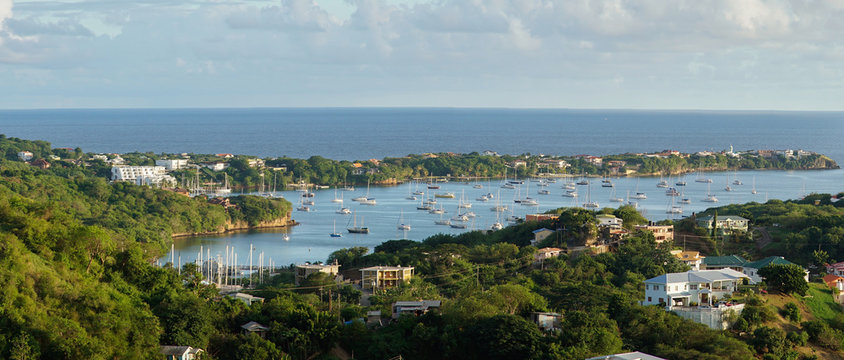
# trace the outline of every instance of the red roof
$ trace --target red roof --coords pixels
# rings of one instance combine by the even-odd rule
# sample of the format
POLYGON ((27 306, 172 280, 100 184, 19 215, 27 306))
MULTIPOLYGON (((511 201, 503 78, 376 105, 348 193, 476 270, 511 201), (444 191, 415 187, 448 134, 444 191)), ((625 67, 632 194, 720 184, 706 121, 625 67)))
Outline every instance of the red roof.
POLYGON ((823 277, 823 281, 829 286, 834 286, 834 283, 839 282, 844 282, 844 277, 830 274, 823 277))

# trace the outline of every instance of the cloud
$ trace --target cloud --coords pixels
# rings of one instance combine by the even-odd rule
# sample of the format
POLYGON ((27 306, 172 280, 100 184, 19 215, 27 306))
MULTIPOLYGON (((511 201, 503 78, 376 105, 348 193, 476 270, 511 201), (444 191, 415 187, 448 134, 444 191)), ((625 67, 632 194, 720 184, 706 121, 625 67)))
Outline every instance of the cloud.
POLYGON ((239 11, 229 17, 226 21, 233 29, 266 29, 286 31, 304 31, 313 32, 326 31, 330 28, 339 24, 339 20, 330 15, 313 0, 282 0, 279 6, 270 6, 259 8, 251 6, 241 6, 239 11))

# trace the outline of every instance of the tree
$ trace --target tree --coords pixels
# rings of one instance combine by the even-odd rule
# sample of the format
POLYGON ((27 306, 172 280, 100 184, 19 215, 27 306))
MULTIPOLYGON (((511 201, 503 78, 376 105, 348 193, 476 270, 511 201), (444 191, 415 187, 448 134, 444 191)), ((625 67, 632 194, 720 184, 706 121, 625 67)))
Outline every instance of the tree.
POLYGON ((465 354, 460 358, 493 360, 532 359, 539 357, 542 335, 536 325, 518 316, 510 315, 498 315, 493 317, 480 320, 472 325, 467 329, 463 338, 465 342, 463 348, 465 354))
POLYGON ((766 283, 776 288, 783 293, 795 293, 804 296, 808 290, 808 283, 804 280, 805 272, 801 267, 795 264, 772 264, 759 269, 758 274, 765 279, 766 283))

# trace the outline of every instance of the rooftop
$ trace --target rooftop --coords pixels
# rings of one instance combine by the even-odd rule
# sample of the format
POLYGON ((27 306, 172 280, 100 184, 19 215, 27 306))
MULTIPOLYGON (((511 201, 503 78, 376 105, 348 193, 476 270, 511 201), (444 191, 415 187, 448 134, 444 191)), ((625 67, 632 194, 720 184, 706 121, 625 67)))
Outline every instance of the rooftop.
POLYGON ((243 325, 240 327, 250 332, 267 331, 269 330, 269 328, 254 321, 251 321, 243 325))
POLYGON ((333 264, 300 264, 295 266, 298 268, 313 269, 322 269, 335 267, 339 267, 339 265, 333 264))
POLYGON ((541 248, 536 251, 540 253, 559 252, 563 250, 559 248, 548 247, 544 247, 546 248, 541 248))
MULTIPOLYGON (((720 221, 721 220, 742 221, 747 221, 749 220, 740 216, 732 215, 718 215, 717 219, 720 221)), ((706 216, 698 217, 697 220, 700 221, 711 221, 713 217, 712 215, 708 215, 706 216)))
POLYGON ((739 256, 735 255, 731 255, 727 256, 708 256, 703 260, 703 264, 710 266, 743 266, 748 261, 743 258, 739 256))
POLYGON ((360 269, 362 270, 360 271, 389 271, 413 269, 413 267, 403 267, 399 265, 400 266, 374 266, 360 269))
POLYGON ((636 351, 638 352, 633 352, 617 354, 600 356, 589 358, 585 360, 666 360, 666 359, 643 353, 636 351))
POLYGON ((749 268, 760 269, 763 267, 770 265, 788 265, 793 263, 787 260, 780 256, 772 256, 759 260, 745 263, 744 266, 749 268))
POLYGON ((669 273, 645 280, 646 282, 663 284, 670 283, 680 283, 684 282, 693 283, 697 283, 728 280, 735 280, 743 278, 747 278, 747 276, 737 271, 730 269, 720 269, 718 270, 693 270, 681 273, 669 273))
POLYGON ((546 228, 542 228, 532 231, 533 234, 534 232, 534 234, 546 231, 552 231, 552 232, 554 231, 546 228))

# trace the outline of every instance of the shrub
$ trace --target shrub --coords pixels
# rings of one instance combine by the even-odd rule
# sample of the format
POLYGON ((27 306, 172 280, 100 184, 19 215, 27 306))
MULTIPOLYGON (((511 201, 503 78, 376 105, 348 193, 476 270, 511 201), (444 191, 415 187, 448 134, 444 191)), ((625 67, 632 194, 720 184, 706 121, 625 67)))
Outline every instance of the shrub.
POLYGON ((783 310, 783 316, 790 321, 799 323, 801 320, 801 314, 799 308, 795 303, 791 302, 786 304, 783 310))

